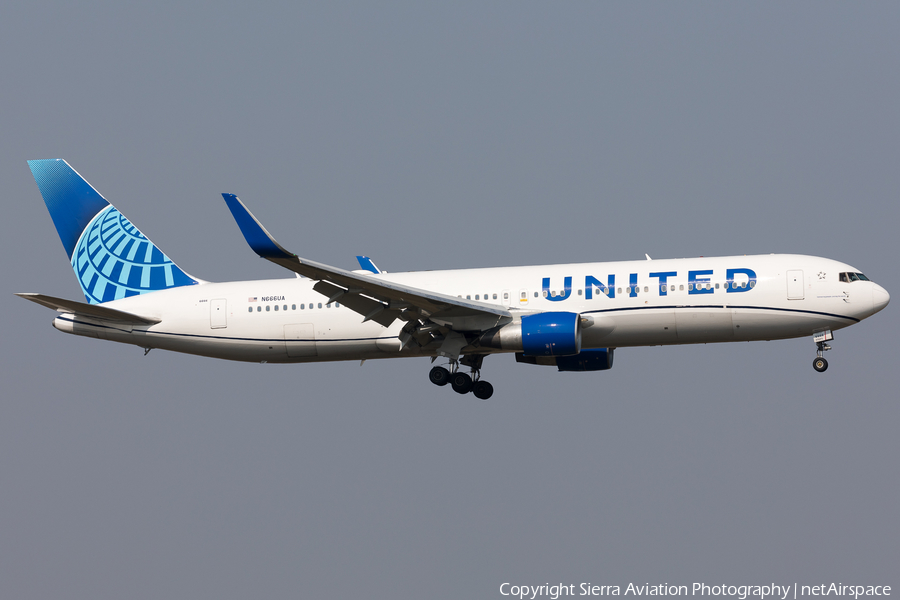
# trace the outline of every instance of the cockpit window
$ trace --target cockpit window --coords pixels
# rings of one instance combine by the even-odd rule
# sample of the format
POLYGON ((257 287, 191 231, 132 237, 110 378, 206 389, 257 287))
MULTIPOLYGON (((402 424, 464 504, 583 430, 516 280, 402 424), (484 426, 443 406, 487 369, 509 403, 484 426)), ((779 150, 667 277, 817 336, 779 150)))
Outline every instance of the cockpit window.
POLYGON ((847 272, 843 272, 845 273, 840 273, 839 278, 840 282, 848 283, 856 281, 870 281, 867 277, 861 273, 847 272))

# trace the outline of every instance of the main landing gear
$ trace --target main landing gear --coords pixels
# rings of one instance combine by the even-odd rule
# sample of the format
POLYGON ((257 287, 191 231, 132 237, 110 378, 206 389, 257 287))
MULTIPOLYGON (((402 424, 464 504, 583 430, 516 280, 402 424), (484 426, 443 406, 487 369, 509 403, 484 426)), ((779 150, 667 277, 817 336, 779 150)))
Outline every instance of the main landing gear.
POLYGON ((439 386, 444 386, 449 383, 454 391, 460 394, 465 394, 472 392, 477 398, 485 400, 491 397, 493 393, 493 386, 486 381, 480 379, 480 369, 485 355, 467 355, 461 361, 451 360, 450 369, 440 366, 433 367, 429 374, 430 381, 439 386), (460 364, 471 367, 471 375, 458 369, 460 364))
POLYGON ((818 333, 814 336, 814 340, 817 346, 817 356, 813 362, 813 368, 818 372, 824 372, 828 367, 828 363, 824 356, 824 352, 831 349, 831 346, 825 342, 833 340, 833 333, 829 330, 826 331, 818 333))

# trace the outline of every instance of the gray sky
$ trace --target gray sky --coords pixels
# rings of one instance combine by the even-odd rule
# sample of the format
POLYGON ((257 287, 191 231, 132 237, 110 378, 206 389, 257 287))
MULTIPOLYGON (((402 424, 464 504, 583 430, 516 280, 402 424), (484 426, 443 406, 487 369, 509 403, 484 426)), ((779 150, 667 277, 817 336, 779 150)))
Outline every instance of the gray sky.
POLYGON ((890 339, 899 331, 896 306, 836 335, 827 374, 812 371, 813 340, 621 350, 609 373, 566 374, 493 356, 484 365, 496 395, 486 403, 429 384, 426 359, 291 366, 228 363, 62 335, 50 326, 53 313, 12 296, 34 291, 80 300, 80 291, 25 160, 64 157, 186 271, 212 281, 290 276, 250 252, 218 194, 236 192, 284 245, 301 255, 348 269, 365 253, 388 271, 712 255, 788 252, 826 256, 851 263, 897 296, 900 169, 900 6, 894 3, 450 3, 196 3, 29 2, 0 8, 0 164, 7 214, 0 222, 4 274, 0 444, 0 598, 496 598, 500 583, 856 583, 900 586, 898 375, 890 339))

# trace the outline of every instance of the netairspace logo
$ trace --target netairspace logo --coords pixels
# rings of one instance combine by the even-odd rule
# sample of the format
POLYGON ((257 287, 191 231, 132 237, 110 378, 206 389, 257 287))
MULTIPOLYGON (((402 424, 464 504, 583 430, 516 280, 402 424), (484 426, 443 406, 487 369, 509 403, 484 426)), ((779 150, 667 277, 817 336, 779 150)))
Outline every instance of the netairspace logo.
POLYGON ((772 584, 762 585, 738 585, 694 583, 689 587, 685 585, 671 585, 667 583, 655 585, 630 583, 626 586, 612 585, 596 585, 592 583, 569 584, 517 585, 504 581, 499 590, 502 596, 533 600, 540 598, 547 598, 557 600, 562 597, 585 596, 717 596, 733 597, 737 600, 757 599, 764 600, 777 598, 781 600, 796 600, 801 597, 832 596, 851 597, 855 600, 869 596, 891 596, 891 587, 880 585, 845 585, 841 583, 810 585, 789 584, 785 585, 772 584))

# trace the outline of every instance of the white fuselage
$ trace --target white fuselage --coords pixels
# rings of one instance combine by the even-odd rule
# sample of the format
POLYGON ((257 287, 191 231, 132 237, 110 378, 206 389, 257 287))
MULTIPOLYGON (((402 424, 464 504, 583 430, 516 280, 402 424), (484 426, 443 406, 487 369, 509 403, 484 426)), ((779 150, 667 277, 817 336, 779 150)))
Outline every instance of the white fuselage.
MULTIPOLYGON (((509 309, 515 318, 546 311, 572 312, 591 317, 596 324, 582 329, 582 349, 797 338, 849 326, 879 311, 889 298, 881 287, 870 281, 840 282, 838 273, 857 271, 851 266, 829 259, 799 255, 748 256, 655 260, 373 274, 369 276, 509 309)), ((337 303, 329 306, 326 298, 312 289, 314 281, 302 278, 285 279, 202 284, 169 289, 109 302, 105 306, 161 321, 151 326, 122 325, 69 314, 59 315, 53 325, 62 331, 141 346, 241 361, 268 362, 306 362, 436 355, 437 344, 402 348, 398 336, 405 323, 399 319, 387 328, 337 303)), ((495 353, 503 350, 469 346, 462 353, 495 353)))

